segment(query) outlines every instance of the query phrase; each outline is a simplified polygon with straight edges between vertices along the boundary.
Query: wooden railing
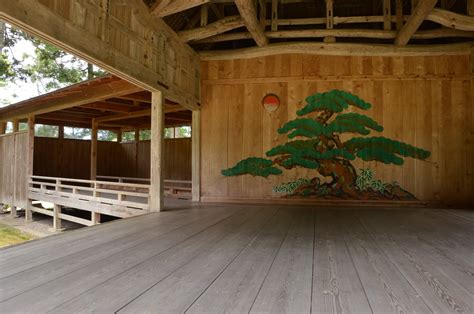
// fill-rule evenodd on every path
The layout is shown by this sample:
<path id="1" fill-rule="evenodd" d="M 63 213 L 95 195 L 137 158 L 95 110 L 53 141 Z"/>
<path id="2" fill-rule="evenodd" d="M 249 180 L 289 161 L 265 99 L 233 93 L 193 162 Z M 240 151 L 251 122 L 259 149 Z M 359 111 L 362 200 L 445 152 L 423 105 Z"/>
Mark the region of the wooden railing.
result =
<path id="1" fill-rule="evenodd" d="M 176 180 L 164 179 L 164 185 L 165 195 L 170 197 L 190 199 L 192 190 L 192 181 L 188 180 Z M 135 183 L 139 182 L 143 183 L 150 184 L 150 179 L 146 178 L 121 177 L 116 176 L 97 176 L 97 179 L 104 181 L 116 182 L 123 183 Z"/>
<path id="2" fill-rule="evenodd" d="M 38 176 L 29 176 L 29 183 L 28 196 L 30 200 L 28 208 L 30 210 L 53 216 L 55 212 L 34 206 L 32 201 L 41 201 L 51 203 L 56 206 L 73 208 L 91 212 L 91 221 L 76 217 L 59 213 L 60 219 L 70 220 L 76 222 L 87 225 L 92 225 L 98 222 L 96 216 L 102 214 L 123 218 L 144 214 L 149 211 L 149 185 L 145 184 L 124 183 L 107 181 L 87 180 Z"/>

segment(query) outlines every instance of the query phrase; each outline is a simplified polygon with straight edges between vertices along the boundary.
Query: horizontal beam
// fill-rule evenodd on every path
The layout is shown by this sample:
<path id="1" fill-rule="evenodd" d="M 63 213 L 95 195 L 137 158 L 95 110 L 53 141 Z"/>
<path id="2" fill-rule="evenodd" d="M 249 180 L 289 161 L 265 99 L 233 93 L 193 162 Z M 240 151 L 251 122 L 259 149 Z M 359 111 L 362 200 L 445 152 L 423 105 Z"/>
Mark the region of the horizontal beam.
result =
<path id="1" fill-rule="evenodd" d="M 469 31 L 474 31 L 474 16 L 471 16 L 459 14 L 449 11 L 436 8 L 431 11 L 426 18 L 427 20 L 438 23 L 444 26 L 455 29 Z"/>
<path id="2" fill-rule="evenodd" d="M 329 30 L 325 29 L 318 29 L 316 30 L 294 30 L 270 32 L 266 32 L 266 36 L 269 38 L 322 38 L 327 36 L 352 38 L 350 37 L 368 38 L 391 39 L 396 38 L 397 31 L 372 30 L 360 29 L 333 29 Z M 412 37 L 414 39 L 430 39 L 456 37 L 474 38 L 474 32 L 463 31 L 443 28 L 444 29 L 439 29 L 416 32 Z M 223 34 L 214 36 L 194 42 L 195 43 L 211 43 L 229 41 L 251 39 L 252 37 L 250 33 L 246 32 Z"/>
<path id="3" fill-rule="evenodd" d="M 193 29 L 178 32 L 179 38 L 185 42 L 191 41 L 198 40 L 209 37 L 229 31 L 244 26 L 244 22 L 242 18 L 239 15 L 226 17 L 215 22 L 209 24 L 205 26 Z"/>
<path id="4" fill-rule="evenodd" d="M 147 109 L 147 110 L 136 111 L 128 113 L 121 114 L 117 114 L 96 118 L 93 121 L 93 123 L 100 123 L 114 121 L 128 119 L 140 117 L 147 116 L 151 115 L 151 109 Z"/>
<path id="5" fill-rule="evenodd" d="M 0 121 L 10 120 L 14 118 L 20 119 L 25 118 L 31 115 L 38 115 L 50 112 L 87 104 L 98 101 L 100 101 L 120 95 L 129 94 L 142 90 L 142 89 L 133 84 L 123 80 L 117 80 L 106 84 L 102 84 L 95 86 L 84 88 L 83 92 L 70 94 L 62 97 L 45 99 L 36 103 L 35 105 L 29 105 L 27 101 L 10 106 L 0 110 Z M 43 98 L 40 95 L 38 99 Z"/>
<path id="6" fill-rule="evenodd" d="M 401 47 L 397 47 L 393 45 L 373 44 L 357 44 L 335 43 L 312 43 L 304 42 L 302 43 L 297 42 L 293 43 L 284 43 L 272 44 L 265 47 L 256 47 L 239 49 L 215 51 L 200 51 L 201 61 L 242 59 L 282 54 L 303 54 L 334 55 L 345 56 L 349 55 L 356 56 L 408 56 L 451 55 L 457 55 L 469 53 L 473 43 L 438 45 L 430 45 Z"/>

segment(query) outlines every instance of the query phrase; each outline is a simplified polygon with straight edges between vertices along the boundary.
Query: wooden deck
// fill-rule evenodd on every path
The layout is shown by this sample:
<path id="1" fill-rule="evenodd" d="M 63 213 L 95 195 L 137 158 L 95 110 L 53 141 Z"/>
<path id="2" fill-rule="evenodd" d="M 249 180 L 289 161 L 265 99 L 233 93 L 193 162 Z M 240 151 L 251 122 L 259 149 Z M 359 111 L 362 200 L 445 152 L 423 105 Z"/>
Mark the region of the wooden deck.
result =
<path id="1" fill-rule="evenodd" d="M 224 206 L 203 205 L 117 221 L 35 241 L 0 251 L 0 313 L 25 312 L 102 312 L 221 313 L 225 311 L 240 312 L 343 313 L 431 313 L 474 313 L 474 211 L 414 209 L 400 210 L 357 209 L 353 210 L 331 210 L 277 206 L 228 205 Z"/>

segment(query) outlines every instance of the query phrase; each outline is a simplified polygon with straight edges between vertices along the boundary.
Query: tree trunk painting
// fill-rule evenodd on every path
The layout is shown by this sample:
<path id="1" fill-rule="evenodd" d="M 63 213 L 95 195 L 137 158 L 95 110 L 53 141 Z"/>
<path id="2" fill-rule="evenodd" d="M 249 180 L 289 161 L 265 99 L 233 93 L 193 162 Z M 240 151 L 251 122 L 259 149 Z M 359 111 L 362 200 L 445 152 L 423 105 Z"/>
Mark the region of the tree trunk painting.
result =
<path id="1" fill-rule="evenodd" d="M 351 112 L 345 112 L 351 105 L 364 110 L 369 110 L 371 105 L 355 95 L 342 90 L 332 90 L 328 92 L 315 94 L 306 98 L 306 105 L 296 113 L 300 117 L 285 123 L 277 132 L 288 136 L 288 142 L 274 147 L 265 153 L 268 158 L 252 157 L 242 160 L 229 169 L 222 170 L 223 176 L 237 176 L 247 174 L 266 178 L 271 175 L 280 175 L 286 170 L 301 167 L 314 170 L 315 174 L 314 178 L 301 178 L 273 188 L 276 193 L 284 193 L 286 197 L 293 198 L 305 197 L 309 198 L 377 200 L 415 200 L 415 196 L 401 187 L 396 182 L 386 183 L 376 179 L 372 169 L 361 169 L 357 171 L 351 162 L 357 158 L 367 161 L 377 161 L 387 164 L 402 165 L 405 157 L 409 157 L 424 160 L 430 157 L 430 152 L 399 141 L 380 136 L 367 136 L 373 131 L 382 133 L 383 127 L 367 115 Z M 345 133 L 356 135 L 344 143 L 339 137 Z"/>

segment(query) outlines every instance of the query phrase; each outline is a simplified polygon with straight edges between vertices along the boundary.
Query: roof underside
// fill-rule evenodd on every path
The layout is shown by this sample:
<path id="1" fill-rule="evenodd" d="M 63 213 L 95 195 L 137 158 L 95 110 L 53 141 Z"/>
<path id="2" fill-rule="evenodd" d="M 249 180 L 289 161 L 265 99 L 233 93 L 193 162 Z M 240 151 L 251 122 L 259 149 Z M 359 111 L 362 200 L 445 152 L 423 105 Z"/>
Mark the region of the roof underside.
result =
<path id="1" fill-rule="evenodd" d="M 256 5 L 252 13 L 267 40 L 266 44 L 298 42 L 328 42 L 394 44 L 400 30 L 414 12 L 418 3 L 429 3 L 430 1 L 375 0 L 367 1 L 339 0 L 262 0 L 253 1 Z M 163 17 L 164 21 L 197 51 L 220 50 L 254 47 L 257 41 L 242 13 L 242 5 L 235 5 L 238 3 L 253 2 L 242 0 L 237 1 L 227 0 L 173 0 L 144 0 L 154 15 Z M 427 14 L 420 19 L 421 24 L 409 39 L 409 45 L 445 44 L 471 41 L 474 36 L 473 17 L 469 17 L 467 0 L 430 0 L 436 4 L 434 10 L 427 4 Z M 187 4 L 179 6 L 180 2 Z"/>

